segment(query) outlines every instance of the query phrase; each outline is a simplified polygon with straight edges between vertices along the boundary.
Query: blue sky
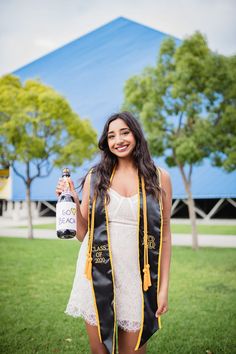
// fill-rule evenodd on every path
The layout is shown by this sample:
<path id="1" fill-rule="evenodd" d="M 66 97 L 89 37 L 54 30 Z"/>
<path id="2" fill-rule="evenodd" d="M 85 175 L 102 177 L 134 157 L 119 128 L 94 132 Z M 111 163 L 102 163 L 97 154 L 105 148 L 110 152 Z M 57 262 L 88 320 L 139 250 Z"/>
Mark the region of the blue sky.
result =
<path id="1" fill-rule="evenodd" d="M 0 0 L 0 46 L 1 50 L 0 63 L 0 75 L 10 72 L 32 61 L 49 52 L 118 17 L 122 16 L 149 26 L 158 30 L 172 35 L 181 39 L 197 30 L 199 30 L 206 35 L 211 49 L 225 55 L 236 54 L 236 23 L 235 19 L 236 9 L 236 0 L 114 0 L 40 0 Z"/>

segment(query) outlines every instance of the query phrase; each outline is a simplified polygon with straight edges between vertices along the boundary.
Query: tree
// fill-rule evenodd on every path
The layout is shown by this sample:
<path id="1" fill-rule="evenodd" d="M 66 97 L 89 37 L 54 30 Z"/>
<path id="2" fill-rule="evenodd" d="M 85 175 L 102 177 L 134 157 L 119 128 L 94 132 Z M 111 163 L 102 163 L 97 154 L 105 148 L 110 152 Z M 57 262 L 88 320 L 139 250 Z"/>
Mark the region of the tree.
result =
<path id="1" fill-rule="evenodd" d="M 29 80 L 23 85 L 17 77 L 11 75 L 7 75 L 0 78 L 0 164 L 4 166 L 11 166 L 15 173 L 24 181 L 26 188 L 26 197 L 28 208 L 28 237 L 33 238 L 31 206 L 30 194 L 32 182 L 37 178 L 47 177 L 55 166 L 60 167 L 64 164 L 71 166 L 79 166 L 85 159 L 89 159 L 95 153 L 96 137 L 96 133 L 92 128 L 88 120 L 81 120 L 77 114 L 73 112 L 65 98 L 60 95 L 52 88 L 34 80 Z M 25 173 L 22 173 L 17 167 L 17 161 L 25 166 Z"/>
<path id="2" fill-rule="evenodd" d="M 215 135 L 218 139 L 214 139 L 213 146 L 213 152 L 211 158 L 214 166 L 222 167 L 225 171 L 230 172 L 236 170 L 236 56 L 226 58 L 218 56 L 217 61 L 218 73 L 221 77 L 221 81 L 218 81 L 219 85 L 217 89 L 220 101 L 219 104 L 212 109 L 212 114 L 211 118 L 214 129 Z"/>
<path id="3" fill-rule="evenodd" d="M 222 138 L 222 143 L 225 147 L 224 153 L 231 144 L 230 138 L 224 141 L 221 130 L 230 121 L 232 125 L 235 120 L 235 107 L 233 113 L 231 107 L 232 85 L 229 69 L 229 58 L 211 52 L 204 37 L 201 33 L 197 32 L 191 36 L 187 38 L 177 47 L 174 40 L 170 38 L 163 40 L 155 67 L 148 67 L 139 75 L 132 77 L 126 82 L 124 90 L 125 96 L 123 108 L 133 111 L 143 123 L 151 149 L 151 153 L 155 156 L 164 155 L 168 167 L 177 166 L 181 174 L 188 199 L 188 207 L 192 228 L 192 244 L 194 249 L 198 249 L 198 241 L 196 223 L 195 207 L 191 189 L 191 179 L 194 166 L 202 163 L 203 159 L 210 156 L 216 148 L 217 142 L 216 131 Z M 225 81 L 222 87 L 222 80 Z"/>

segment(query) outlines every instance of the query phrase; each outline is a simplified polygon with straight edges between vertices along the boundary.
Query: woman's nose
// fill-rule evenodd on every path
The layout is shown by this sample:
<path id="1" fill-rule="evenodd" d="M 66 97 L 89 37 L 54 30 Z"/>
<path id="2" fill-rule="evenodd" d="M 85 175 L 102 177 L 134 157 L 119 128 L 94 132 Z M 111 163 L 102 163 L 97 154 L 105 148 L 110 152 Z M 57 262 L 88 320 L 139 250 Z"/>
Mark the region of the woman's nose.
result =
<path id="1" fill-rule="evenodd" d="M 118 144 L 122 142 L 123 142 L 124 139 L 123 138 L 121 135 L 117 135 L 115 139 L 115 143 Z"/>

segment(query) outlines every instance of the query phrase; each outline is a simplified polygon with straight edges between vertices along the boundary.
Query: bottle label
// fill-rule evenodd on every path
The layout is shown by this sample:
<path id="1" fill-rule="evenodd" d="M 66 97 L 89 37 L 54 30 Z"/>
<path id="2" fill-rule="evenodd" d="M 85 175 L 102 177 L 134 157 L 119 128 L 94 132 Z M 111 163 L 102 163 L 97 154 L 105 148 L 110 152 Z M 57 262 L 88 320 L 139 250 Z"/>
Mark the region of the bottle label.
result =
<path id="1" fill-rule="evenodd" d="M 76 230 L 76 204 L 72 202 L 60 202 L 62 203 L 57 203 L 56 208 L 56 228 L 58 231 L 61 230 L 68 229 L 77 231 Z"/>

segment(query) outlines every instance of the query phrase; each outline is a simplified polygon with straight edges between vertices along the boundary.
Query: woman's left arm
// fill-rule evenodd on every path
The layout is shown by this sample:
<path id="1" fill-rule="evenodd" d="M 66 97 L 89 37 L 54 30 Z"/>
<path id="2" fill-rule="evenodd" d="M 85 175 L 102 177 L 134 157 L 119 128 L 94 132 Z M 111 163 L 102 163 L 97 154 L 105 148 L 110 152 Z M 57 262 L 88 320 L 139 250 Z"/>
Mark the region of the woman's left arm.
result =
<path id="1" fill-rule="evenodd" d="M 171 180 L 169 175 L 167 171 L 161 168 L 161 182 L 162 188 L 165 193 L 162 193 L 162 202 L 163 206 L 162 215 L 163 220 L 162 239 L 161 263 L 160 266 L 160 282 L 158 296 L 158 308 L 156 316 L 160 316 L 168 311 L 168 298 L 169 276 L 171 260 L 171 233 L 170 224 L 172 201 L 172 189 Z"/>

